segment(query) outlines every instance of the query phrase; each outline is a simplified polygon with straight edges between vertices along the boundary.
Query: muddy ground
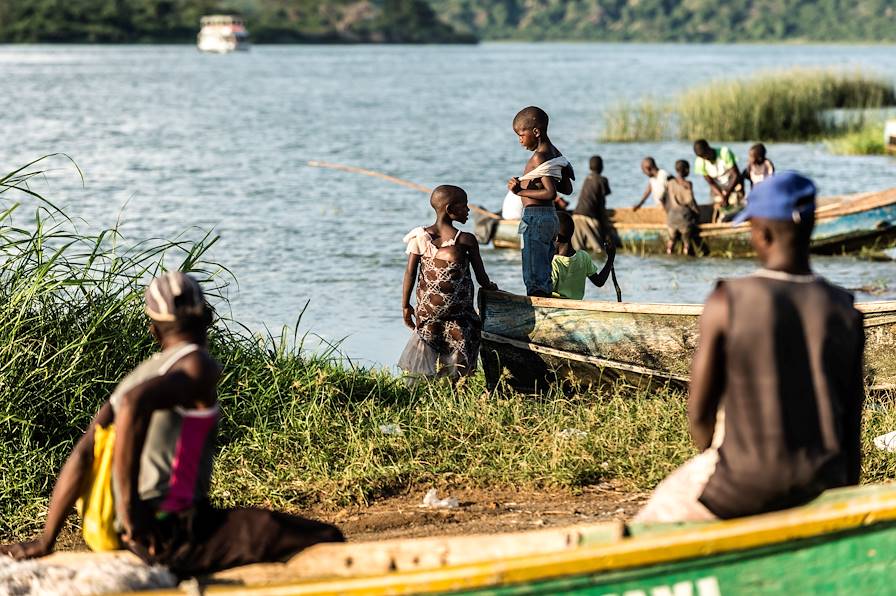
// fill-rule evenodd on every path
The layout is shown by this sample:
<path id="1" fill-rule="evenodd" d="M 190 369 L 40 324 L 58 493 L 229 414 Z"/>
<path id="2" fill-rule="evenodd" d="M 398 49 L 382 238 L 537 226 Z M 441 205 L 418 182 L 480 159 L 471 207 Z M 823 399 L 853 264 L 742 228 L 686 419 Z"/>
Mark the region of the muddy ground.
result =
<path id="1" fill-rule="evenodd" d="M 482 489 L 453 489 L 439 492 L 439 499 L 452 497 L 458 500 L 457 508 L 435 508 L 422 505 L 428 486 L 410 488 L 405 494 L 382 499 L 365 506 L 355 506 L 336 511 L 321 509 L 298 513 L 333 523 L 342 529 L 350 541 L 369 541 L 396 538 L 507 532 L 629 519 L 646 500 L 648 493 L 625 492 L 614 482 L 580 488 L 576 492 L 560 490 L 521 491 L 505 488 L 492 490 Z M 58 550 L 87 550 L 79 532 L 69 524 L 59 537 Z"/>
<path id="2" fill-rule="evenodd" d="M 580 489 L 574 493 L 567 491 L 530 491 L 467 489 L 457 489 L 440 492 L 439 498 L 453 497 L 458 500 L 457 508 L 432 508 L 422 504 L 427 487 L 411 490 L 405 495 L 380 500 L 365 507 L 354 507 L 335 512 L 331 511 L 311 512 L 316 516 L 338 525 L 350 540 L 370 540 L 441 535 L 508 532 L 554 527 L 630 518 L 646 500 L 648 494 L 624 492 L 611 482 Z"/>

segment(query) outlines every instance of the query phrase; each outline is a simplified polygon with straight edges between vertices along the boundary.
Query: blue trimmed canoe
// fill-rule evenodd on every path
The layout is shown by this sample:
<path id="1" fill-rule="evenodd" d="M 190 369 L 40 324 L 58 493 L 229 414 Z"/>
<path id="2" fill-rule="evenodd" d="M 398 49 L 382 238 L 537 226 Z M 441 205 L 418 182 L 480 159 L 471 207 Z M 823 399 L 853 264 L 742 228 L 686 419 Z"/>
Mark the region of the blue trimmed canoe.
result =
<path id="1" fill-rule="evenodd" d="M 867 250 L 879 250 L 891 246 L 896 239 L 896 188 L 887 190 L 819 199 L 815 227 L 812 238 L 812 251 L 821 254 L 837 254 Z M 645 207 L 637 211 L 627 208 L 608 210 L 610 218 L 618 235 L 623 250 L 640 254 L 660 254 L 664 252 L 667 239 L 664 211 L 658 207 Z M 699 228 L 711 255 L 717 256 L 738 257 L 751 255 L 749 223 L 740 225 L 703 223 Z M 492 242 L 496 248 L 519 248 L 518 220 L 500 220 Z M 711 213 L 711 207 L 702 206 L 702 221 L 709 221 Z"/>

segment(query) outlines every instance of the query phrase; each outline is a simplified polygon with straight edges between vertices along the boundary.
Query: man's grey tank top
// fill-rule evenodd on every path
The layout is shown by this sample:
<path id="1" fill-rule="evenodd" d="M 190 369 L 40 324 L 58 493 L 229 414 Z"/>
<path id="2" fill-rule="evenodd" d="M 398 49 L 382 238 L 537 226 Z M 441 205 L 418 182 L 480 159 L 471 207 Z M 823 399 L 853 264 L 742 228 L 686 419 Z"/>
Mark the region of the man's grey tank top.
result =
<path id="1" fill-rule="evenodd" d="M 196 501 L 205 498 L 209 490 L 212 471 L 213 450 L 219 414 L 218 404 L 210 408 L 198 410 L 178 408 L 155 411 L 151 417 L 140 459 L 140 468 L 138 478 L 138 492 L 141 500 L 154 502 L 162 510 L 172 512 L 189 508 Z M 139 365 L 120 382 L 109 399 L 114 411 L 118 411 L 123 397 L 129 390 L 151 379 L 165 374 L 181 358 L 199 349 L 195 344 L 182 344 L 155 354 Z"/>
<path id="2" fill-rule="evenodd" d="M 730 318 L 726 335 L 725 391 L 720 405 L 724 412 L 724 432 L 719 449 L 719 461 L 699 500 L 720 518 L 731 518 L 789 507 L 807 502 L 828 488 L 857 483 L 860 464 L 860 423 L 864 390 L 862 379 L 863 322 L 861 313 L 854 308 L 852 294 L 813 276 L 793 276 L 765 270 L 746 278 L 721 282 L 727 294 Z"/>

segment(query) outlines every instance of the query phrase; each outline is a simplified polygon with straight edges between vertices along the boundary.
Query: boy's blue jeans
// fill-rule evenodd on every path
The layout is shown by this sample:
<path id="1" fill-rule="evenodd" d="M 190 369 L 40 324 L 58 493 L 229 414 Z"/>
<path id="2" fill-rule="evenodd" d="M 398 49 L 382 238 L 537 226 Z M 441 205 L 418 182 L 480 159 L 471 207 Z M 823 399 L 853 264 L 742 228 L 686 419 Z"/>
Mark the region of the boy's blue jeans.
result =
<path id="1" fill-rule="evenodd" d="M 528 295 L 550 296 L 552 292 L 551 265 L 555 250 L 554 242 L 558 229 L 558 219 L 555 208 L 552 204 L 548 206 L 528 206 L 524 209 L 519 229 L 522 239 L 522 270 L 524 283 Z"/>

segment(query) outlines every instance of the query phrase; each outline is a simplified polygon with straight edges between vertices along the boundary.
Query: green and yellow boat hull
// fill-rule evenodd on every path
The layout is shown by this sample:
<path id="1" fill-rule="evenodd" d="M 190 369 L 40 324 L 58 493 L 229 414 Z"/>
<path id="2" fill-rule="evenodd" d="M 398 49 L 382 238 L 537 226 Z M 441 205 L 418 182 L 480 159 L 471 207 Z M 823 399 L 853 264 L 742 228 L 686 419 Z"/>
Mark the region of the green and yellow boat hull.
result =
<path id="1" fill-rule="evenodd" d="M 700 596 L 774 594 L 892 594 L 896 560 L 896 485 L 873 485 L 829 491 L 807 506 L 742 519 L 687 526 L 669 525 L 633 527 L 627 536 L 620 521 L 583 528 L 526 533 L 315 546 L 286 564 L 255 566 L 233 570 L 199 581 L 202 594 L 304 595 L 469 594 L 473 595 L 556 594 L 651 596 Z M 494 543 L 504 544 L 505 555 L 493 550 Z M 165 591 L 152 593 L 169 596 L 183 592 Z M 565 532 L 570 544 L 556 540 Z M 514 554 L 515 546 L 529 554 Z"/>

